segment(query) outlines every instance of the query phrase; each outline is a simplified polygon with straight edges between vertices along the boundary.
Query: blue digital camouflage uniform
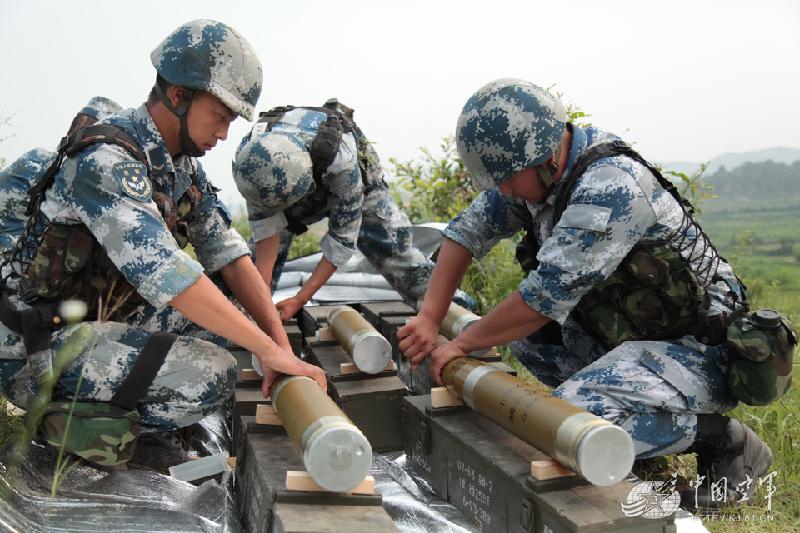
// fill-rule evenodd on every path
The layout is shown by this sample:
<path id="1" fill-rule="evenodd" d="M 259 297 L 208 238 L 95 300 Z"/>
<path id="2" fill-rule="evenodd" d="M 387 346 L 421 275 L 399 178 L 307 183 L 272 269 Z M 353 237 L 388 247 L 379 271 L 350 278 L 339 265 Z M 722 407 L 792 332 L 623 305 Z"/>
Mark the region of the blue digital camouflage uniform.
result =
<path id="1" fill-rule="evenodd" d="M 543 203 L 535 204 L 504 197 L 496 187 L 480 194 L 469 207 L 451 222 L 443 234 L 468 249 L 474 257 L 481 257 L 501 239 L 509 237 L 522 229 L 533 230 L 541 246 L 537 258 L 540 265 L 519 284 L 519 290 L 527 305 L 562 325 L 563 346 L 543 345 L 537 335 L 510 343 L 513 352 L 543 383 L 555 387 L 554 394 L 623 427 L 632 435 L 639 459 L 684 451 L 695 439 L 697 414 L 727 411 L 737 404 L 726 385 L 727 356 L 722 347 L 705 346 L 689 336 L 671 341 L 626 342 L 607 353 L 569 315 L 584 294 L 611 274 L 636 243 L 685 238 L 696 244 L 683 251 L 696 273 L 713 258 L 694 226 L 687 225 L 682 211 L 674 198 L 660 186 L 645 166 L 619 155 L 594 162 L 577 181 L 567 207 L 554 228 L 551 219 L 557 186 Z M 704 279 L 711 301 L 710 314 L 733 310 L 742 304 L 743 290 L 729 265 L 722 261 L 713 280 Z M 565 177 L 580 154 L 593 144 L 616 139 L 613 135 L 590 128 L 574 128 Z"/>
<path id="2" fill-rule="evenodd" d="M 235 383 L 235 359 L 225 350 L 209 342 L 185 335 L 199 329 L 172 309 L 165 309 L 167 303 L 194 283 L 205 271 L 214 272 L 249 252 L 246 243 L 230 226 L 230 216 L 197 160 L 183 156 L 172 159 L 146 108 L 142 106 L 119 113 L 106 121 L 122 128 L 136 140 L 147 156 L 151 172 L 148 180 L 143 165 L 118 145 L 96 143 L 65 162 L 47 193 L 41 212 L 53 222 L 60 224 L 85 224 L 127 280 L 148 303 L 122 322 L 91 323 L 97 333 L 97 344 L 90 352 L 78 358 L 62 375 L 56 395 L 70 397 L 77 392 L 78 399 L 108 401 L 127 375 L 151 332 L 164 328 L 182 335 L 169 351 L 164 364 L 139 407 L 145 427 L 155 430 L 167 430 L 188 425 L 214 411 L 230 397 Z M 4 394 L 16 404 L 25 407 L 36 385 L 30 368 L 25 363 L 25 351 L 20 337 L 0 322 L 0 382 Z M 192 184 L 192 173 L 203 195 L 200 205 L 189 225 L 189 241 L 194 246 L 198 262 L 181 250 L 150 196 L 154 187 L 177 201 Z M 53 350 L 57 349 L 74 329 L 69 326 L 53 334 Z M 83 375 L 79 392 L 75 389 L 82 371 Z"/>
<path id="3" fill-rule="evenodd" d="M 321 182 L 328 193 L 327 207 L 315 209 L 298 198 L 290 198 L 283 188 L 267 181 L 262 170 L 265 162 L 271 162 L 281 175 L 305 172 L 307 180 L 312 180 L 309 150 L 320 126 L 328 117 L 322 112 L 299 108 L 286 112 L 268 133 L 264 124 L 256 124 L 239 146 L 234 172 L 238 188 L 247 202 L 248 214 L 255 243 L 280 233 L 281 245 L 272 276 L 273 285 L 277 282 L 293 236 L 289 230 L 285 210 L 307 225 L 329 217 L 328 231 L 321 241 L 322 255 L 336 267 L 342 266 L 358 248 L 399 293 L 411 302 L 423 297 L 433 265 L 412 243 L 412 228 L 409 220 L 391 198 L 379 163 L 368 165 L 376 170 L 362 181 L 355 140 L 352 134 L 344 133 L 338 154 L 323 176 Z M 283 202 L 275 195 L 286 195 Z M 370 149 L 375 160 L 377 155 Z"/>
<path id="4" fill-rule="evenodd" d="M 28 193 L 51 164 L 57 153 L 41 148 L 36 148 L 25 153 L 18 159 L 0 171 L 0 257 L 5 256 L 14 246 L 17 240 L 21 236 L 26 221 L 25 212 L 29 201 Z M 101 120 L 122 109 L 116 102 L 104 97 L 93 97 L 78 113 L 90 116 L 97 120 Z"/>
<path id="5" fill-rule="evenodd" d="M 0 253 L 3 257 L 12 250 L 23 231 L 26 220 L 25 213 L 28 203 L 28 192 L 49 166 L 55 157 L 55 153 L 42 148 L 36 148 L 27 152 L 15 161 L 0 171 L 0 231 Z"/>

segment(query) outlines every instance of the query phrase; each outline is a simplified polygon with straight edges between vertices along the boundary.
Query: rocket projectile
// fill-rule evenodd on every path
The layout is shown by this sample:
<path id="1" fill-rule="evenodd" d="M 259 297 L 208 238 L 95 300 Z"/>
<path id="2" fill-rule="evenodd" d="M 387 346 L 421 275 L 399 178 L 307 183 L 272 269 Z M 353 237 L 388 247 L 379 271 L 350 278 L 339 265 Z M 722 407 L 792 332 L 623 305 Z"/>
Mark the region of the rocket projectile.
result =
<path id="1" fill-rule="evenodd" d="M 451 303 L 448 309 L 446 316 L 442 322 L 440 330 L 442 334 L 450 340 L 454 339 L 469 327 L 482 318 L 467 309 L 455 303 Z M 490 348 L 485 349 L 473 351 L 470 355 L 477 356 L 486 354 Z"/>
<path id="2" fill-rule="evenodd" d="M 443 367 L 442 379 L 447 388 L 468 406 L 577 473 L 596 485 L 607 486 L 623 480 L 631 470 L 635 454 L 631 436 L 621 428 L 524 381 L 499 370 L 494 366 L 469 358 L 456 358 Z"/>
<path id="3" fill-rule="evenodd" d="M 303 376 L 284 376 L 277 380 L 271 391 L 272 404 L 294 446 L 300 455 L 311 478 L 324 489 L 336 492 L 345 492 L 351 490 L 364 480 L 369 473 L 372 461 L 372 449 L 370 443 L 362 433 L 327 395 L 313 379 Z"/>
<path id="4" fill-rule="evenodd" d="M 371 374 L 376 374 L 386 369 L 391 360 L 392 351 L 391 344 L 365 319 L 355 310 L 347 306 L 340 306 L 333 309 L 328 315 L 328 324 L 333 334 L 339 343 L 351 357 L 357 368 L 362 371 Z"/>

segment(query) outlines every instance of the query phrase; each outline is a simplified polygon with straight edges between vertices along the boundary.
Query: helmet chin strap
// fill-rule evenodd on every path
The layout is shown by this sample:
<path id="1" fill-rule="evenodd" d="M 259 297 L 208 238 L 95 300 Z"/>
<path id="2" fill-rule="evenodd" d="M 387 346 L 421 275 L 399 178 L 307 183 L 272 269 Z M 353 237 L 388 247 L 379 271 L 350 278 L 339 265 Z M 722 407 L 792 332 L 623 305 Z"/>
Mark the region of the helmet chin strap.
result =
<path id="1" fill-rule="evenodd" d="M 199 148 L 191 138 L 188 131 L 188 112 L 194 96 L 194 91 L 185 88 L 181 88 L 181 101 L 179 106 L 176 108 L 158 83 L 156 83 L 154 87 L 157 95 L 166 108 L 179 119 L 179 133 L 180 153 L 186 156 L 193 157 L 201 157 L 205 152 Z"/>
<path id="2" fill-rule="evenodd" d="M 562 147 L 559 145 L 554 154 L 552 163 L 540 165 L 535 168 L 537 175 L 543 187 L 548 195 L 555 183 L 555 177 L 558 173 L 559 169 L 559 162 L 561 158 Z"/>

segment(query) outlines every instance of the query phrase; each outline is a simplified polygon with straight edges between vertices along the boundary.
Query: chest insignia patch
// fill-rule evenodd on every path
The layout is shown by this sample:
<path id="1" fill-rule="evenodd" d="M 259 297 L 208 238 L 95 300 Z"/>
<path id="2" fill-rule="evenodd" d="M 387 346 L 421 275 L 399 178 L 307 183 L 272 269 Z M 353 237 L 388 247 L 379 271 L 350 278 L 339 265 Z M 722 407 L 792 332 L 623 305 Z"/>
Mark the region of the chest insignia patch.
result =
<path id="1" fill-rule="evenodd" d="M 142 163 L 133 161 L 131 162 L 123 162 L 115 164 L 112 168 L 112 173 L 119 182 L 121 187 L 125 194 L 138 201 L 144 202 L 149 200 L 152 195 L 152 186 L 147 174 L 147 167 Z"/>

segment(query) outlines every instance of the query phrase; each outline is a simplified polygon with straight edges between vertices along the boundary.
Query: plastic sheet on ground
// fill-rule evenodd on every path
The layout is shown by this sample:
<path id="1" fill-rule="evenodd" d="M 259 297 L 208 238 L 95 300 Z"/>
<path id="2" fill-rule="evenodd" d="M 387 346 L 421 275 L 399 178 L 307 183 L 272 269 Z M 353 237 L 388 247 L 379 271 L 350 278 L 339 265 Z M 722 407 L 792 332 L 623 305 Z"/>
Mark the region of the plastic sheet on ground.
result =
<path id="1" fill-rule="evenodd" d="M 240 532 L 241 528 L 233 490 L 233 472 L 224 473 L 219 481 L 213 479 L 196 486 L 156 472 L 134 469 L 100 470 L 84 462 L 72 469 L 63 479 L 55 498 L 50 497 L 52 479 L 58 450 L 48 445 L 32 444 L 27 456 L 17 472 L 9 472 L 7 453 L 0 459 L 0 488 L 10 491 L 8 498 L 0 501 L 0 530 L 23 533 L 128 531 L 135 532 Z M 223 413 L 208 417 L 196 425 L 197 433 L 192 440 L 192 455 L 209 455 L 229 450 L 229 426 Z"/>
<path id="2" fill-rule="evenodd" d="M 345 303 L 375 301 L 399 301 L 403 299 L 376 270 L 358 250 L 346 264 L 342 265 L 316 293 L 310 303 L 317 304 Z M 273 301 L 278 302 L 293 296 L 299 291 L 302 284 L 308 279 L 321 258 L 321 252 L 291 260 L 285 264 L 273 295 Z M 413 244 L 429 257 L 438 249 L 442 240 L 442 231 L 447 224 L 441 223 L 427 223 L 413 226 Z"/>

